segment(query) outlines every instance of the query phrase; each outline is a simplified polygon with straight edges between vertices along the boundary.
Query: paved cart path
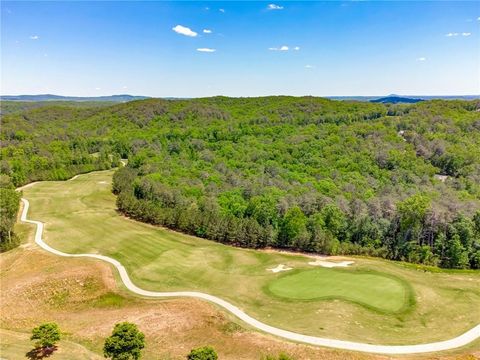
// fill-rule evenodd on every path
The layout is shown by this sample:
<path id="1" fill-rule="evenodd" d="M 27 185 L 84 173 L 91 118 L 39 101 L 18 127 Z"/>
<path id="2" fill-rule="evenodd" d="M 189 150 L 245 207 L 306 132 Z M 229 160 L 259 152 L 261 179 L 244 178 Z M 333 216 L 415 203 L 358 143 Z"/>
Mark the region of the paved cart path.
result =
<path id="1" fill-rule="evenodd" d="M 165 292 L 150 291 L 139 288 L 132 282 L 124 266 L 118 261 L 112 258 L 106 256 L 94 254 L 68 254 L 55 249 L 45 243 L 42 238 L 44 226 L 43 222 L 27 219 L 29 207 L 29 200 L 22 198 L 23 206 L 21 217 L 22 222 L 30 223 L 36 225 L 35 238 L 35 243 L 45 250 L 56 255 L 66 257 L 87 257 L 102 260 L 111 264 L 118 270 L 122 281 L 129 291 L 143 296 L 156 298 L 179 297 L 189 297 L 201 299 L 214 303 L 230 312 L 247 324 L 259 330 L 288 340 L 319 346 L 348 350 L 372 353 L 389 354 L 410 354 L 442 351 L 457 348 L 466 345 L 480 337 L 480 324 L 469 330 L 460 336 L 447 340 L 433 343 L 410 345 L 377 345 L 310 336 L 285 330 L 268 325 L 250 316 L 234 305 L 218 297 L 204 293 L 191 291 Z"/>

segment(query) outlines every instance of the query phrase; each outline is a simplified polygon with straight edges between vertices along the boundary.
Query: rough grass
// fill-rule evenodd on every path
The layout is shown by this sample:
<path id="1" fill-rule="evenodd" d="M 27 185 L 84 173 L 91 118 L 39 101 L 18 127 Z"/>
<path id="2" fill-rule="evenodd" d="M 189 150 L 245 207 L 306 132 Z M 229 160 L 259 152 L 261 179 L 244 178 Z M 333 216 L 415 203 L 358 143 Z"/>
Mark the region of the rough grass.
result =
<path id="1" fill-rule="evenodd" d="M 5 359 L 11 360 L 33 358 L 32 350 L 34 349 L 33 342 L 29 339 L 31 334 L 11 331 L 0 329 L 0 356 Z M 95 353 L 76 343 L 69 341 L 60 341 L 58 345 L 58 349 L 54 351 L 51 357 L 58 360 L 83 360 L 87 359 L 92 360 L 98 360 L 103 359 L 103 357 Z M 31 354 L 29 358 L 26 355 L 30 353 Z"/>
<path id="2" fill-rule="evenodd" d="M 242 327 L 236 319 L 218 310 L 211 304 L 195 299 L 148 300 L 139 298 L 117 289 L 109 266 L 101 262 L 84 259 L 70 259 L 47 254 L 34 246 L 28 246 L 0 255 L 0 261 L 2 290 L 0 305 L 0 338 L 0 358 L 10 360 L 25 359 L 25 354 L 33 348 L 29 339 L 31 329 L 42 322 L 53 321 L 58 323 L 65 336 L 52 359 L 101 359 L 103 342 L 117 322 L 128 321 L 136 323 L 146 336 L 146 345 L 142 359 L 183 360 L 192 348 L 211 344 L 217 351 L 221 360 L 260 360 L 264 354 L 290 353 L 296 360 L 309 359 L 348 360 L 385 359 L 385 357 L 312 347 L 279 340 Z M 49 302 L 48 294 L 62 290 L 69 294 L 61 305 L 56 305 Z M 117 300 L 121 298 L 121 306 Z"/>
<path id="3" fill-rule="evenodd" d="M 274 296 L 264 289 L 287 276 L 283 273 L 273 274 L 265 269 L 284 264 L 299 271 L 313 269 L 306 257 L 287 254 L 271 253 L 235 248 L 133 221 L 120 216 L 115 210 L 115 198 L 110 191 L 112 171 L 83 174 L 73 181 L 40 183 L 23 191 L 31 204 L 30 218 L 46 222 L 46 242 L 60 250 L 73 253 L 100 253 L 116 258 L 124 264 L 137 285 L 146 289 L 162 291 L 179 290 L 195 290 L 207 292 L 229 300 L 250 314 L 271 325 L 312 335 L 373 343 L 394 344 L 418 343 L 442 340 L 456 336 L 480 322 L 480 272 L 430 271 L 426 268 L 416 267 L 377 259 L 355 258 L 355 265 L 350 269 L 342 270 L 343 288 L 334 292 L 329 288 L 331 296 L 305 301 L 288 298 Z M 376 301 L 368 293 L 361 296 L 354 292 L 361 288 L 356 271 L 375 272 L 380 278 L 367 277 L 362 280 L 364 289 L 382 296 Z M 329 284 L 328 278 L 338 276 L 338 269 L 317 269 L 322 278 L 317 285 Z M 399 282 L 407 283 L 417 303 L 406 300 Z M 384 280 L 387 287 L 383 293 L 377 288 L 377 280 Z M 277 291 L 288 292 L 288 283 L 277 287 Z M 318 294 L 324 291 L 317 286 L 307 291 Z M 402 300 L 404 309 L 400 313 L 394 310 L 401 306 Z M 400 282 L 386 280 L 399 278 Z M 399 295 L 398 299 L 393 299 L 395 293 Z M 373 308 L 388 310 L 381 312 Z"/>

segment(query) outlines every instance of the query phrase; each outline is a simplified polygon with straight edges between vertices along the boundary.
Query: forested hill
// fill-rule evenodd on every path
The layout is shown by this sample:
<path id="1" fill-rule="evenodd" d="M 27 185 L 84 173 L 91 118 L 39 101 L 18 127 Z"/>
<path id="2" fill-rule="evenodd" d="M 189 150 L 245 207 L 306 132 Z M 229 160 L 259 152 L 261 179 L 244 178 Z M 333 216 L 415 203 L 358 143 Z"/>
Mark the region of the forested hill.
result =
<path id="1" fill-rule="evenodd" d="M 331 254 L 364 254 L 454 268 L 480 268 L 480 105 L 478 101 L 425 101 L 414 104 L 383 104 L 347 101 L 342 102 L 310 97 L 296 98 L 290 97 L 238 98 L 215 97 L 189 100 L 150 99 L 103 107 L 44 106 L 2 116 L 2 185 L 11 181 L 16 186 L 35 180 L 64 179 L 76 173 L 116 166 L 121 156 L 129 159 L 128 166 L 117 171 L 113 178 L 118 208 L 131 217 L 233 245 L 249 247 L 271 246 Z"/>

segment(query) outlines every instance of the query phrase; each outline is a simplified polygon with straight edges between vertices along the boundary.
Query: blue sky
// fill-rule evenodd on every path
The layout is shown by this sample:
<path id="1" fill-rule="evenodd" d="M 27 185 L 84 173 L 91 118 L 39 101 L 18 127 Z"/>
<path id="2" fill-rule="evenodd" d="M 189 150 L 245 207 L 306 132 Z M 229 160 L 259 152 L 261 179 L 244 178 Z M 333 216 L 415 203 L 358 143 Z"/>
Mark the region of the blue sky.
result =
<path id="1" fill-rule="evenodd" d="M 480 93 L 480 1 L 408 1 L 250 2 L 45 2 L 1 1 L 1 94 L 31 94 L 50 93 L 66 95 L 89 96 L 125 93 L 140 95 L 190 97 L 221 95 L 232 96 L 293 95 L 384 95 L 392 93 L 434 95 Z"/>

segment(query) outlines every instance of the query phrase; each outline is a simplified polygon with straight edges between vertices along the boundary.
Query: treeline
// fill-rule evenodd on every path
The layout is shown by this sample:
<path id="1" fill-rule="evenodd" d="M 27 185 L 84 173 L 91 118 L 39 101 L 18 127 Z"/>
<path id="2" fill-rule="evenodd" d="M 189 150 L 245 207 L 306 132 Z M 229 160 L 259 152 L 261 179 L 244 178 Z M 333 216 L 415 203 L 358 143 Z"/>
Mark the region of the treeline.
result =
<path id="1" fill-rule="evenodd" d="M 138 171 L 127 167 L 117 171 L 114 176 L 113 190 L 117 196 L 117 206 L 120 211 L 137 220 L 167 227 L 197 236 L 236 246 L 254 248 L 275 247 L 333 255 L 367 255 L 451 268 L 480 268 L 480 210 L 471 219 L 460 215 L 447 223 L 436 220 L 432 211 L 429 198 L 421 195 L 415 195 L 396 204 L 396 212 L 389 218 L 374 219 L 371 215 L 356 211 L 353 203 L 349 212 L 345 213 L 334 203 L 318 204 L 315 210 L 307 214 L 297 205 L 282 211 L 278 203 L 263 196 L 252 197 L 247 201 L 232 198 L 226 199 L 205 198 L 198 202 L 191 202 L 174 190 L 169 191 L 146 181 L 135 182 Z M 229 211 L 221 208 L 226 201 Z"/>
<path id="2" fill-rule="evenodd" d="M 16 191 L 8 176 L 0 175 L 0 252 L 6 251 L 18 246 L 19 240 L 14 231 L 14 227 L 19 209 L 19 205 L 21 196 L 21 193 Z"/>
<path id="3" fill-rule="evenodd" d="M 102 107 L 46 106 L 10 114 L 3 117 L 1 172 L 11 178 L 16 186 L 35 180 L 68 178 L 75 173 L 117 166 L 119 158 L 128 158 L 128 167 L 115 174 L 115 186 L 120 210 L 135 218 L 237 246 L 254 247 L 271 246 L 332 254 L 364 254 L 454 268 L 478 268 L 480 244 L 478 228 L 480 201 L 480 108 L 478 101 L 426 101 L 411 105 L 388 105 L 348 101 L 344 102 L 310 97 L 297 98 L 280 96 L 259 98 L 211 98 L 173 101 L 152 99 Z"/>

